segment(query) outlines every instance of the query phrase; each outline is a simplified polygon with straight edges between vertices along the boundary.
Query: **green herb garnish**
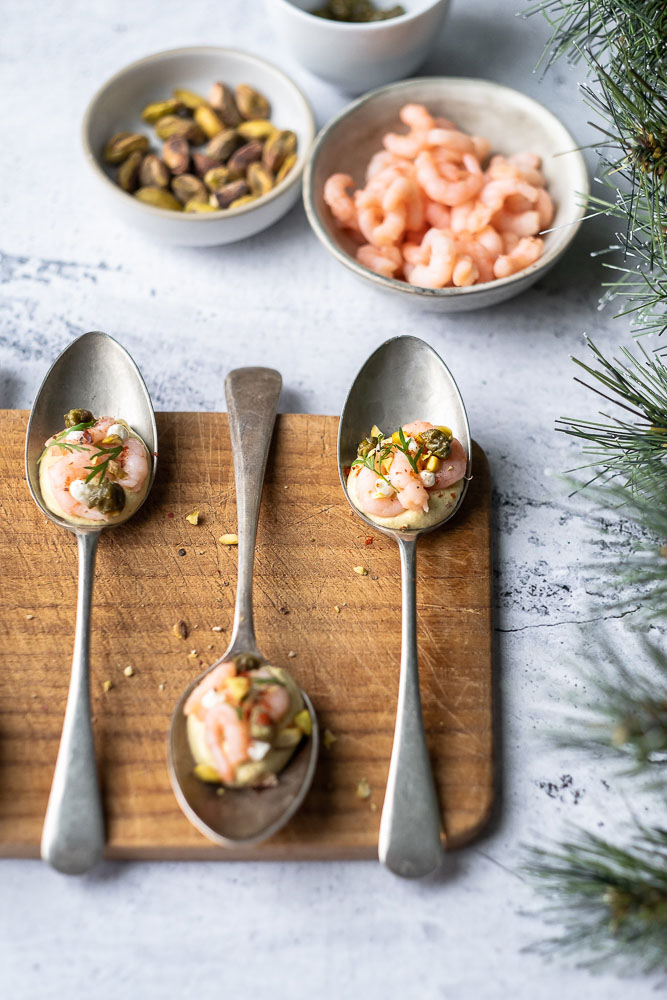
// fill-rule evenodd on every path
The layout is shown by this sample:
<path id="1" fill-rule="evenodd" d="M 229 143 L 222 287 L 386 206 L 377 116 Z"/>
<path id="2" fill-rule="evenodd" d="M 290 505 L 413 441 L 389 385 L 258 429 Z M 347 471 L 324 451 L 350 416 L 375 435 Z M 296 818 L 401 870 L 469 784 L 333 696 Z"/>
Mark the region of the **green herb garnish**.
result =
<path id="1" fill-rule="evenodd" d="M 391 439 L 389 444 L 384 444 L 386 438 L 380 433 L 377 438 L 377 445 L 368 453 L 364 455 L 359 455 L 352 463 L 352 467 L 357 466 L 363 466 L 367 468 L 388 484 L 392 485 L 389 481 L 379 470 L 383 462 L 391 453 L 392 448 Z"/>
<path id="2" fill-rule="evenodd" d="M 106 455 L 105 460 L 97 464 L 86 465 L 86 469 L 91 470 L 84 483 L 90 483 L 98 475 L 100 484 L 104 481 L 107 474 L 109 463 L 118 459 L 124 446 L 121 444 L 116 446 L 112 446 L 108 448 L 100 447 L 98 451 L 91 456 L 91 463 L 96 459 Z"/>
<path id="3" fill-rule="evenodd" d="M 417 461 L 424 450 L 424 446 L 422 445 L 413 457 L 410 451 L 402 428 L 399 427 L 398 432 L 400 441 L 400 445 L 396 445 L 405 455 L 414 471 L 418 476 L 419 470 L 417 465 Z"/>
<path id="4" fill-rule="evenodd" d="M 46 446 L 38 459 L 38 465 L 48 452 L 50 448 L 57 446 L 71 452 L 86 450 L 86 446 L 79 445 L 72 442 L 65 441 L 64 439 L 69 433 L 90 428 L 95 422 L 94 420 L 81 423 L 65 428 L 64 430 L 53 436 L 53 440 L 50 445 Z"/>

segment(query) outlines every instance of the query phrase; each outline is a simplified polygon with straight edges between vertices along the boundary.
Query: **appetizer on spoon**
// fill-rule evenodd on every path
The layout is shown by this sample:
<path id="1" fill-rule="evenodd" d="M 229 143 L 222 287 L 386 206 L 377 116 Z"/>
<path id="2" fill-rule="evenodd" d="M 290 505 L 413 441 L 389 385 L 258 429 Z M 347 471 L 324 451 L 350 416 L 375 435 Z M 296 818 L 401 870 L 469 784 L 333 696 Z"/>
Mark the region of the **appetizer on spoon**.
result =
<path id="1" fill-rule="evenodd" d="M 470 476 L 471 439 L 464 405 L 451 373 L 435 352 L 421 340 L 406 336 L 387 341 L 368 359 L 354 381 L 343 408 L 338 437 L 339 475 L 347 499 L 364 522 L 395 538 L 399 545 L 402 573 L 402 650 L 396 728 L 380 828 L 378 851 L 380 860 L 398 875 L 418 878 L 436 869 L 442 861 L 441 819 L 425 738 L 419 688 L 416 619 L 416 551 L 418 535 L 441 526 L 460 508 Z"/>
<path id="2" fill-rule="evenodd" d="M 101 858 L 104 845 L 104 826 L 97 776 L 90 712 L 89 671 L 90 616 L 96 551 L 102 529 L 126 522 L 142 505 L 154 480 L 157 451 L 157 433 L 151 400 L 140 373 L 129 354 L 112 338 L 96 331 L 79 337 L 60 355 L 44 379 L 33 405 L 27 431 L 25 460 L 28 485 L 36 503 L 48 518 L 76 535 L 79 555 L 79 579 L 75 640 L 70 687 L 61 741 L 43 829 L 41 856 L 61 872 L 76 874 L 88 870 Z M 94 412 L 113 416 L 94 417 Z"/>
<path id="3" fill-rule="evenodd" d="M 289 820 L 301 804 L 313 779 L 319 744 L 317 720 L 311 702 L 285 669 L 269 664 L 258 649 L 254 633 L 252 587 L 255 543 L 264 475 L 282 381 L 278 372 L 266 368 L 245 368 L 229 372 L 225 384 L 236 483 L 238 551 L 238 579 L 233 633 L 229 647 L 218 662 L 186 688 L 173 713 L 169 741 L 169 772 L 174 791 L 181 808 L 193 824 L 212 841 L 228 847 L 253 844 L 272 836 Z"/>

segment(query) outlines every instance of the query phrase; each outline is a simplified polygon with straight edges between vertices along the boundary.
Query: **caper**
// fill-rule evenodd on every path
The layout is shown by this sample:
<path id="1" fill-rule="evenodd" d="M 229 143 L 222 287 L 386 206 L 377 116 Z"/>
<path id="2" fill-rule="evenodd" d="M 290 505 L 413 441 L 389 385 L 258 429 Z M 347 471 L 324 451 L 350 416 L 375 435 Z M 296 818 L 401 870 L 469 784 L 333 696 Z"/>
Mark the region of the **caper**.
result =
<path id="1" fill-rule="evenodd" d="M 429 451 L 438 458 L 447 458 L 451 449 L 451 438 L 438 428 L 432 428 L 420 432 L 421 439 Z"/>
<path id="2" fill-rule="evenodd" d="M 378 438 L 372 435 L 370 438 L 366 438 L 359 444 L 357 452 L 358 457 L 364 458 L 378 445 Z"/>
<path id="3" fill-rule="evenodd" d="M 105 480 L 95 487 L 87 501 L 87 505 L 91 507 L 96 507 L 100 512 L 108 514 L 118 514 L 123 510 L 126 500 L 126 494 L 122 487 L 117 483 Z"/>
<path id="4" fill-rule="evenodd" d="M 64 417 L 64 422 L 66 429 L 82 423 L 90 423 L 94 421 L 93 415 L 88 409 L 82 408 L 72 408 Z"/>
<path id="5" fill-rule="evenodd" d="M 244 671 L 254 670 L 260 667 L 261 662 L 259 658 L 252 654 L 238 654 L 233 661 L 239 674 Z"/>
<path id="6" fill-rule="evenodd" d="M 275 728 L 270 721 L 266 722 L 266 711 L 261 705 L 257 705 L 252 708 L 249 720 L 250 732 L 251 738 L 272 743 L 275 733 Z"/>

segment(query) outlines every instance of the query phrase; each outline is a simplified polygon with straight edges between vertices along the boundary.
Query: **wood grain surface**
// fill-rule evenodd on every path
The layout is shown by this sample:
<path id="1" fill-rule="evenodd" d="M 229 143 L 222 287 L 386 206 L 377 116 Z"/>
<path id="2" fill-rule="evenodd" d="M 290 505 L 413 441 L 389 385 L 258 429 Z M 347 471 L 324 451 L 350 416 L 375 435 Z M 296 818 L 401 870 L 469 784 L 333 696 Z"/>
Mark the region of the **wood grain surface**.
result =
<path id="1" fill-rule="evenodd" d="M 172 793 L 166 769 L 166 744 L 170 715 L 181 689 L 224 651 L 231 635 L 237 550 L 218 543 L 219 535 L 235 531 L 235 494 L 226 414 L 158 413 L 159 469 L 150 500 L 130 523 L 103 535 L 97 557 L 91 657 L 92 712 L 107 821 L 108 858 L 359 858 L 376 856 L 379 821 L 392 744 L 400 646 L 400 574 L 396 543 L 368 529 L 351 511 L 341 492 L 336 467 L 337 417 L 288 414 L 279 416 L 264 491 L 256 557 L 255 604 L 259 648 L 277 664 L 287 665 L 312 698 L 322 726 L 337 738 L 328 750 L 323 748 L 314 784 L 298 816 L 270 842 L 233 853 L 208 842 L 184 819 Z M 31 500 L 22 467 L 27 412 L 0 411 L 4 447 L 0 454 L 1 559 L 3 580 L 0 603 L 0 856 L 36 857 L 67 696 L 75 614 L 77 557 L 75 538 L 45 519 Z M 427 735 L 440 798 L 448 848 L 466 843 L 487 821 L 492 803 L 492 721 L 490 487 L 486 456 L 474 446 L 472 483 L 462 510 L 448 526 L 419 542 L 418 588 L 421 684 Z M 189 638 L 180 640 L 171 629 L 180 618 L 189 624 Z M 356 796 L 361 778 L 370 783 L 370 799 Z M 184 516 L 198 508 L 200 523 L 192 526 Z M 369 570 L 366 577 L 352 571 L 361 564 Z"/>

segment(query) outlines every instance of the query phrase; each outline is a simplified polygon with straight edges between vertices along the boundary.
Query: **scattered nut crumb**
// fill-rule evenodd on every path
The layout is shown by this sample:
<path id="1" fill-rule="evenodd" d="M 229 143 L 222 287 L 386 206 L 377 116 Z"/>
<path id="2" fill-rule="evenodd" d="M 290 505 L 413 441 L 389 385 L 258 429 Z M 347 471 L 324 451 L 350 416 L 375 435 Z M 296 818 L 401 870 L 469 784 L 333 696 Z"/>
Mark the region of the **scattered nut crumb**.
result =
<path id="1" fill-rule="evenodd" d="M 363 800 L 370 798 L 371 794 L 371 789 L 369 784 L 366 778 L 362 778 L 358 783 L 357 787 L 356 792 L 357 797 Z"/>
<path id="2" fill-rule="evenodd" d="M 31 620 L 35 618 L 34 614 L 30 613 L 25 615 L 26 620 Z"/>
<path id="3" fill-rule="evenodd" d="M 193 648 L 188 654 L 189 659 L 190 658 L 196 658 L 198 655 L 197 650 Z"/>
<path id="4" fill-rule="evenodd" d="M 328 729 L 325 729 L 323 737 L 323 742 L 326 749 L 329 750 L 333 744 L 333 743 L 337 741 L 337 737 Z"/>
<path id="5" fill-rule="evenodd" d="M 179 620 L 172 628 L 173 633 L 177 636 L 182 639 L 186 639 L 189 633 L 188 627 L 185 621 Z"/>
<path id="6" fill-rule="evenodd" d="M 218 633 L 220 633 L 224 630 L 222 626 L 212 626 L 211 631 Z"/>
<path id="7" fill-rule="evenodd" d="M 225 794 L 225 789 L 222 787 L 218 787 L 216 790 L 216 795 L 221 796 Z"/>
<path id="8" fill-rule="evenodd" d="M 133 666 L 129 665 L 124 668 L 123 672 L 126 677 L 131 677 L 134 675 L 134 671 Z"/>
<path id="9" fill-rule="evenodd" d="M 211 643 L 207 645 L 207 649 L 213 649 L 213 644 Z"/>
<path id="10" fill-rule="evenodd" d="M 310 540 L 310 542 L 315 542 L 316 540 L 316 538 L 315 537 L 311 537 Z"/>
<path id="11" fill-rule="evenodd" d="M 158 686 L 158 690 L 160 691 L 164 691 L 165 689 L 165 683 L 160 683 Z"/>
<path id="12" fill-rule="evenodd" d="M 204 553 L 205 555 L 204 550 L 199 550 L 198 554 L 203 555 Z"/>
<path id="13" fill-rule="evenodd" d="M 219 538 L 219 542 L 225 545 L 231 546 L 238 545 L 238 535 L 234 533 L 227 533 L 229 534 L 224 534 Z"/>
<path id="14" fill-rule="evenodd" d="M 364 576 L 368 575 L 368 569 L 361 565 L 353 567 L 353 571 L 359 575 Z"/>
<path id="15" fill-rule="evenodd" d="M 113 686 L 113 682 L 110 680 L 105 680 L 103 683 L 103 689 L 105 693 L 109 692 Z"/>
<path id="16" fill-rule="evenodd" d="M 378 811 L 378 807 L 377 803 L 373 802 L 370 802 L 370 809 L 373 813 Z"/>
<path id="17" fill-rule="evenodd" d="M 194 629 L 198 629 L 199 627 L 198 623 L 197 625 L 196 623 L 193 627 Z"/>
<path id="18" fill-rule="evenodd" d="M 334 605 L 334 611 L 338 614 L 340 614 L 341 613 L 341 609 L 338 605 Z"/>
<path id="19" fill-rule="evenodd" d="M 374 575 L 370 578 L 374 581 L 376 581 L 378 580 L 378 576 L 376 575 Z"/>
<path id="20" fill-rule="evenodd" d="M 200 511 L 196 510 L 185 516 L 186 520 L 193 525 L 197 525 L 199 521 L 199 512 Z"/>
<path id="21" fill-rule="evenodd" d="M 287 655 L 288 655 L 288 658 L 295 658 L 297 655 L 296 651 L 290 650 Z"/>

